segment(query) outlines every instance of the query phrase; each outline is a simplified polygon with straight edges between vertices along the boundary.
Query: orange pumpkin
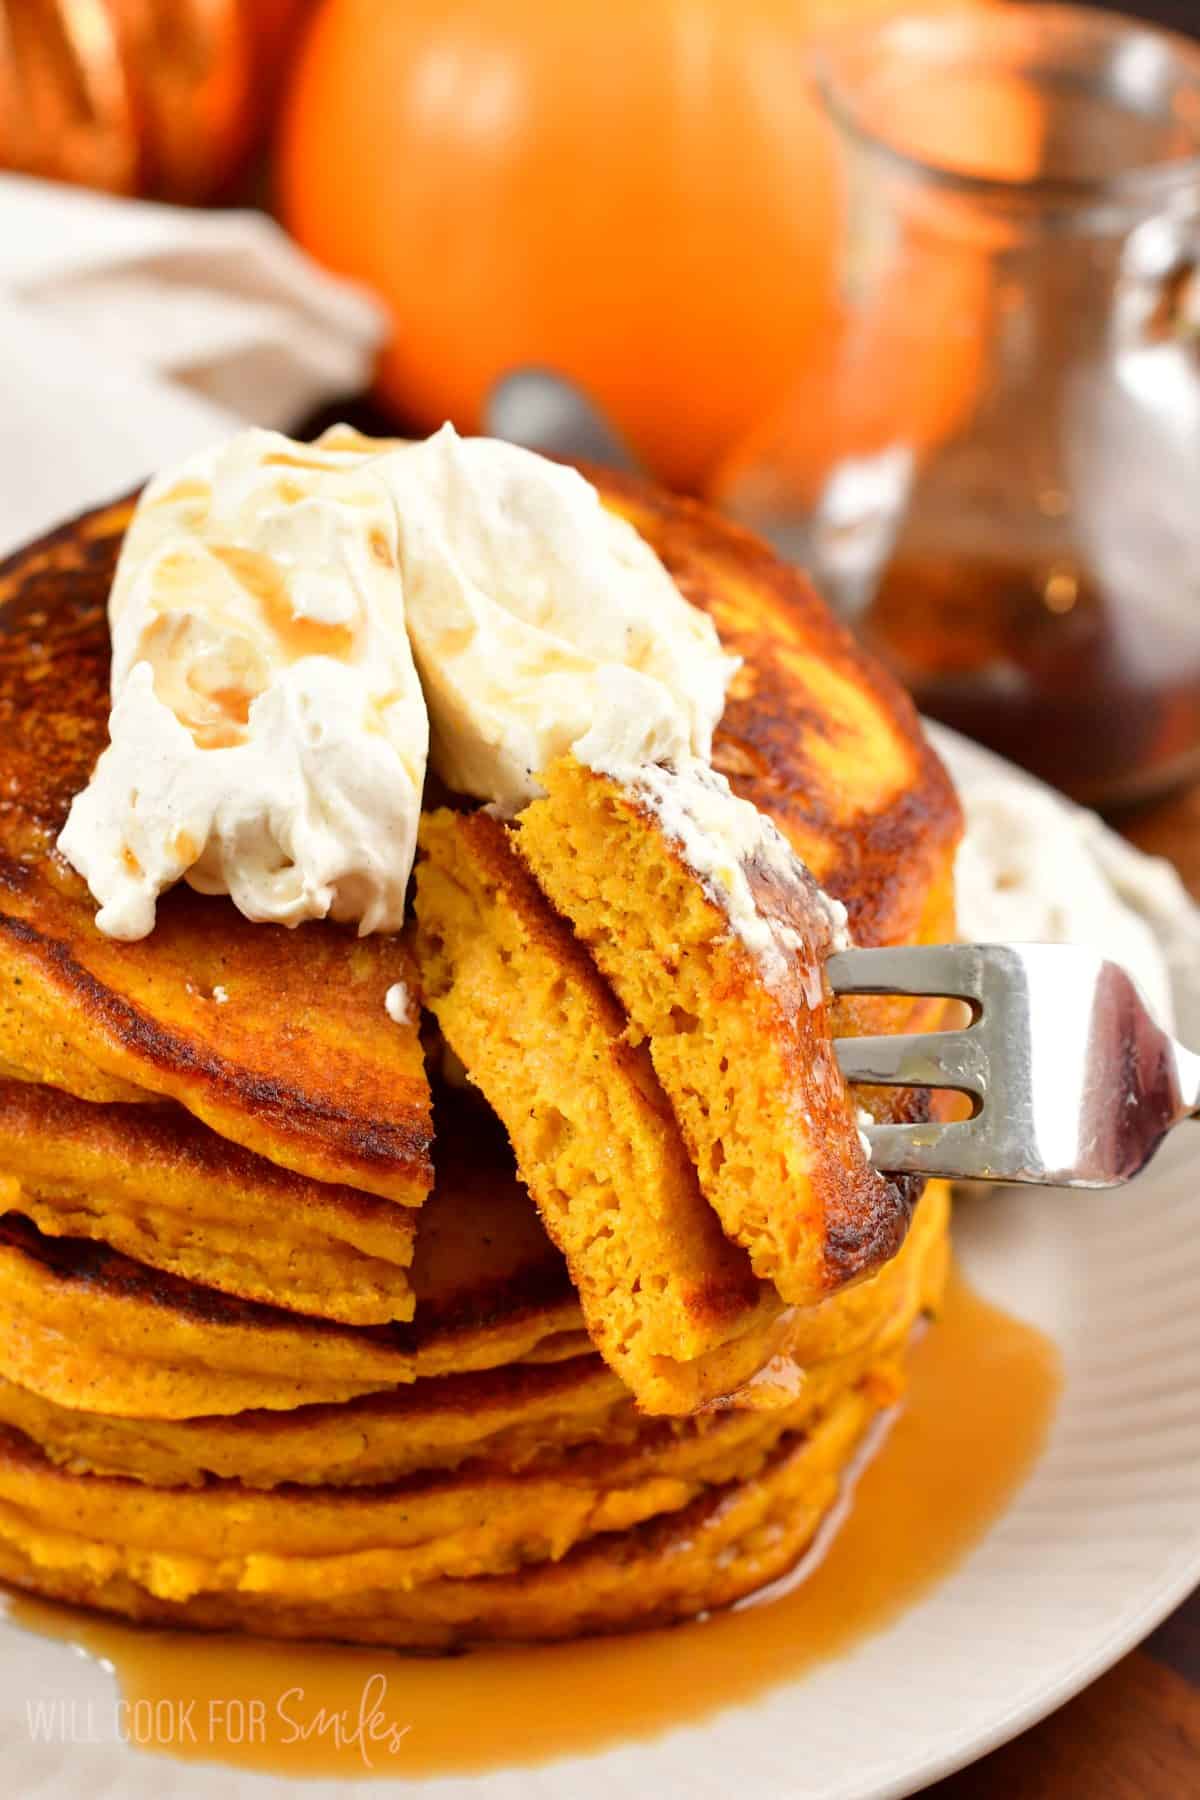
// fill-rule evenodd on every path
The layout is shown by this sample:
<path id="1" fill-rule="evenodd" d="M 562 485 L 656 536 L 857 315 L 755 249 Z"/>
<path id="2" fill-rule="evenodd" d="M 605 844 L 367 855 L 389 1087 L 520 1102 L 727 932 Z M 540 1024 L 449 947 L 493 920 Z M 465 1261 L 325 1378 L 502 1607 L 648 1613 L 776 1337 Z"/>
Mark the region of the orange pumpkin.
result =
<path id="1" fill-rule="evenodd" d="M 0 0 L 0 167 L 123 193 L 148 193 L 173 200 L 203 200 L 223 189 L 261 133 L 263 93 L 273 86 L 286 39 L 307 0 Z"/>
<path id="2" fill-rule="evenodd" d="M 379 374 L 380 393 L 408 422 L 430 429 L 447 417 L 474 430 L 491 383 L 513 366 L 536 363 L 569 373 L 604 409 L 659 476 L 680 487 L 702 488 L 722 458 L 772 406 L 835 316 L 833 253 L 839 208 L 830 135 L 808 93 L 804 46 L 811 33 L 898 9 L 904 0 L 418 0 L 324 0 L 299 59 L 284 117 L 276 169 L 284 222 L 319 260 L 376 288 L 390 307 L 394 333 Z"/>

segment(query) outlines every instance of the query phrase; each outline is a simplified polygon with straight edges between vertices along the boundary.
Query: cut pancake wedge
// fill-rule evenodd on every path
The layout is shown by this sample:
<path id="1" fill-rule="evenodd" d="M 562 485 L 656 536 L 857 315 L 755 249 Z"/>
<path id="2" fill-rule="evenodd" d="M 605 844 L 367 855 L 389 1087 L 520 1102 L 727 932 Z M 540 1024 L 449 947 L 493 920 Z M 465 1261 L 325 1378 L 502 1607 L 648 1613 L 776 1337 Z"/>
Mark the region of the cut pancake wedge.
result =
<path id="1" fill-rule="evenodd" d="M 541 775 L 546 794 L 519 817 L 514 840 L 545 895 L 590 951 L 642 1039 L 674 1110 L 703 1188 L 729 1236 L 747 1248 L 755 1271 L 790 1303 L 807 1306 L 885 1263 L 904 1241 L 914 1190 L 883 1178 L 867 1161 L 835 1058 L 821 973 L 831 929 L 805 870 L 778 851 L 783 841 L 763 819 L 763 853 L 723 875 L 740 883 L 744 908 L 753 915 L 739 935 L 723 902 L 722 877 L 698 869 L 673 821 L 700 831 L 689 788 L 669 770 L 654 770 L 655 788 L 646 791 L 593 771 L 568 756 Z M 705 803 L 748 809 L 715 777 Z"/>
<path id="2" fill-rule="evenodd" d="M 626 1042 L 624 1016 L 584 950 L 552 910 L 509 845 L 504 827 L 486 814 L 441 811 L 423 820 L 417 879 L 415 948 L 424 998 L 446 1039 L 507 1129 L 520 1171 L 552 1238 L 564 1252 L 593 1342 L 647 1411 L 679 1412 L 724 1394 L 729 1369 L 718 1356 L 706 1378 L 703 1359 L 777 1316 L 778 1297 L 754 1277 L 745 1254 L 727 1240 L 698 1186 L 675 1122 L 644 1048 Z"/>

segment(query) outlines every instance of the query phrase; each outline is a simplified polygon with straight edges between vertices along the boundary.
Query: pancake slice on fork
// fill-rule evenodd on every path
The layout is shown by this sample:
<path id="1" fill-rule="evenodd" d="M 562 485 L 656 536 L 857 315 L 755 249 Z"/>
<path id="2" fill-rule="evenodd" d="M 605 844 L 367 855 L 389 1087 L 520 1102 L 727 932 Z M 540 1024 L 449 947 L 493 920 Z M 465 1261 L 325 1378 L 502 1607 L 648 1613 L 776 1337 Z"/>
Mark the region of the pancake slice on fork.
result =
<path id="1" fill-rule="evenodd" d="M 644 1049 L 626 1041 L 624 1015 L 569 927 L 553 913 L 509 843 L 504 826 L 485 814 L 441 811 L 424 818 L 417 875 L 415 947 L 423 994 L 447 1041 L 504 1124 L 522 1174 L 548 1231 L 566 1257 L 594 1343 L 648 1411 L 683 1411 L 727 1392 L 729 1359 L 704 1359 L 766 1324 L 783 1309 L 773 1291 L 754 1277 L 745 1253 L 726 1239 L 698 1184 L 671 1111 Z"/>
<path id="2" fill-rule="evenodd" d="M 834 1053 L 820 966 L 831 937 L 827 913 L 810 879 L 786 854 L 764 858 L 784 841 L 763 820 L 763 862 L 747 862 L 740 888 L 750 920 L 736 930 L 711 878 L 694 865 L 669 820 L 691 824 L 689 778 L 658 770 L 653 805 L 638 788 L 592 771 L 569 756 L 541 774 L 547 795 L 521 814 L 514 836 L 523 856 L 551 903 L 570 923 L 617 995 L 675 1110 L 702 1188 L 730 1238 L 747 1248 L 754 1270 L 790 1304 L 808 1305 L 887 1261 L 902 1243 L 911 1210 L 910 1196 L 869 1167 Z M 717 777 L 701 791 L 719 807 L 748 808 Z"/>

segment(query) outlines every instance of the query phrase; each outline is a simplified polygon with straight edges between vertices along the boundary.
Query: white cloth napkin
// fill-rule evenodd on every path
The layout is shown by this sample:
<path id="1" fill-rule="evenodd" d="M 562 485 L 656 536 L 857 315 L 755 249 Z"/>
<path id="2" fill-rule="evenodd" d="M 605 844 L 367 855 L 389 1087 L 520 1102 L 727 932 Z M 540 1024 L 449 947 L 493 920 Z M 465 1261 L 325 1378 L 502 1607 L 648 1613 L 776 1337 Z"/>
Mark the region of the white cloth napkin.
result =
<path id="1" fill-rule="evenodd" d="M 381 311 L 364 293 L 318 269 L 266 216 L 248 212 L 202 212 L 117 199 L 15 176 L 0 176 L 0 555 L 74 513 L 124 492 L 159 467 L 252 423 L 287 429 L 327 401 L 365 386 L 384 329 Z"/>

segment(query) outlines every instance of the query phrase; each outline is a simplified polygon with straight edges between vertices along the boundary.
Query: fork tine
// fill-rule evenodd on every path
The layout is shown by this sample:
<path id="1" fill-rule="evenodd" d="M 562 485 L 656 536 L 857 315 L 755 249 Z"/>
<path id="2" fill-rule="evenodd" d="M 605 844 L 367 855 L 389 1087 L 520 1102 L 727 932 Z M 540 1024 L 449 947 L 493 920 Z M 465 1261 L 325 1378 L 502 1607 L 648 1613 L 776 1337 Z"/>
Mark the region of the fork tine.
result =
<path id="1" fill-rule="evenodd" d="M 968 1121 L 867 1125 L 866 1134 L 871 1161 L 888 1173 L 1099 1188 L 1126 1182 L 1148 1162 L 1174 1124 L 1200 1113 L 1200 1059 L 1158 1028 L 1128 973 L 1094 949 L 1041 944 L 974 945 L 851 950 L 828 959 L 829 979 L 836 992 L 940 996 L 969 1003 L 975 1018 L 965 1030 L 836 1040 L 836 1054 L 847 1081 L 963 1090 L 974 1097 L 974 1116 Z"/>
<path id="2" fill-rule="evenodd" d="M 967 1000 L 982 1005 L 985 964 L 978 945 L 942 945 L 856 949 L 835 953 L 826 960 L 825 968 L 831 988 L 836 994 L 887 994 L 937 996 Z"/>
<path id="3" fill-rule="evenodd" d="M 987 1060 L 979 1033 L 969 1030 L 905 1035 L 868 1036 L 836 1039 L 834 1047 L 844 1078 L 851 1083 L 943 1088 L 984 1096 L 987 1088 Z"/>
<path id="4" fill-rule="evenodd" d="M 870 1160 L 877 1169 L 888 1174 L 936 1175 L 948 1179 L 968 1179 L 988 1175 L 981 1165 L 981 1147 L 980 1135 L 975 1120 L 949 1123 L 930 1122 L 904 1125 L 886 1124 L 864 1127 L 870 1147 Z"/>

